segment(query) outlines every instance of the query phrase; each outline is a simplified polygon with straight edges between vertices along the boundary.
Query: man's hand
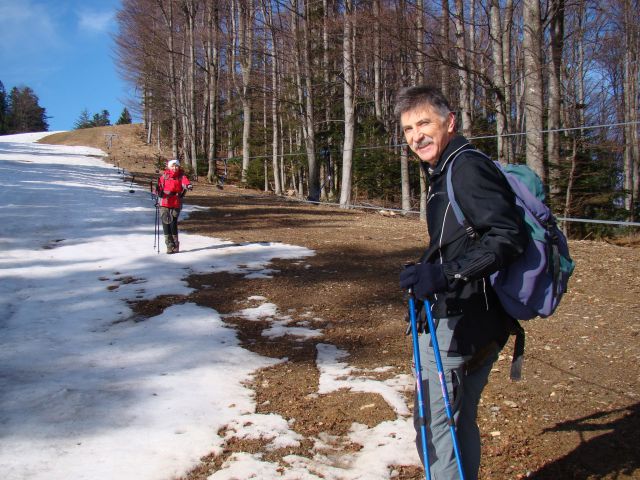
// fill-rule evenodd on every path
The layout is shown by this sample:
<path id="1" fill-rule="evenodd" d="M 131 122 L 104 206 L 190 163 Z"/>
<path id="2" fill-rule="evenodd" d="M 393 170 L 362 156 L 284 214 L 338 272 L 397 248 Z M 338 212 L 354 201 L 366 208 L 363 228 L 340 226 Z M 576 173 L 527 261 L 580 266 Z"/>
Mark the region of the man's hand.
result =
<path id="1" fill-rule="evenodd" d="M 191 191 L 193 189 L 193 185 L 189 184 L 186 187 L 187 190 Z"/>
<path id="2" fill-rule="evenodd" d="M 430 295 L 443 292 L 448 289 L 448 280 L 444 274 L 442 266 L 428 263 L 418 263 L 406 267 L 400 274 L 400 287 L 404 289 L 413 288 L 414 295 L 419 299 L 423 299 Z"/>

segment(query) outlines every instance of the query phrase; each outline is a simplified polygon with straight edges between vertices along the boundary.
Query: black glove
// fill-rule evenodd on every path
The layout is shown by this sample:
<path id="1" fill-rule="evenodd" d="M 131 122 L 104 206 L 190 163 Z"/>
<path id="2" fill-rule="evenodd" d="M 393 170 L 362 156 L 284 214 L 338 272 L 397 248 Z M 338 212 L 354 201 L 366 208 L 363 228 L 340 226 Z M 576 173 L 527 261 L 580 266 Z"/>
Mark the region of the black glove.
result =
<path id="1" fill-rule="evenodd" d="M 443 292 L 448 289 L 448 281 L 444 273 L 442 265 L 436 265 L 428 263 L 418 263 L 407 266 L 400 274 L 400 287 L 404 289 L 413 288 L 414 295 L 419 299 L 423 299 L 430 295 Z"/>
<path id="2" fill-rule="evenodd" d="M 418 300 L 414 302 L 416 321 L 416 325 L 417 333 L 429 333 L 428 325 L 426 319 L 426 313 L 422 302 Z M 406 311 L 404 320 L 408 324 L 404 335 L 411 335 L 411 321 L 410 314 L 409 310 Z"/>
<path id="3" fill-rule="evenodd" d="M 193 188 L 194 187 L 190 184 L 189 183 L 186 187 L 187 190 L 191 191 Z"/>

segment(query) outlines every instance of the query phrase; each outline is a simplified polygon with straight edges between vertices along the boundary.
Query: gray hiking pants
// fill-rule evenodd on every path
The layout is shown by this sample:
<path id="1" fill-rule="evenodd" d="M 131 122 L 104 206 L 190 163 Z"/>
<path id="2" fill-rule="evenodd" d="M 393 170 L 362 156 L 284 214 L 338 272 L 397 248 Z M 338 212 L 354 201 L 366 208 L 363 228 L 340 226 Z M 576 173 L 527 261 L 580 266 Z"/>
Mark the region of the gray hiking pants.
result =
<path id="1" fill-rule="evenodd" d="M 480 434 L 477 422 L 477 414 L 478 404 L 493 364 L 497 358 L 497 352 L 489 355 L 476 370 L 467 375 L 463 375 L 464 363 L 469 358 L 448 354 L 455 346 L 452 336 L 454 320 L 443 318 L 438 320 L 436 328 L 448 393 L 456 425 L 457 436 L 466 480 L 477 480 L 480 463 Z M 434 356 L 430 341 L 430 335 L 423 335 L 419 337 L 420 355 L 422 367 L 423 391 L 427 421 L 427 437 L 429 461 L 433 480 L 458 480 L 459 476 L 457 464 Z M 416 445 L 423 464 L 419 414 L 416 393 L 414 413 L 414 426 L 416 430 Z"/>

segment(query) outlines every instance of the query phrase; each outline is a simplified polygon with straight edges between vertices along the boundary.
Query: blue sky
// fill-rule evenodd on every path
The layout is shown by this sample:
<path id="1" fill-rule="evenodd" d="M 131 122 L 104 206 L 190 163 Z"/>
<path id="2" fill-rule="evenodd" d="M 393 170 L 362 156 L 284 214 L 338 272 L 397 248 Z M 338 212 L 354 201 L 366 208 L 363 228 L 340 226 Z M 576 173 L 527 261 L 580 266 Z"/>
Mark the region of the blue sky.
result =
<path id="1" fill-rule="evenodd" d="M 14 86 L 30 86 L 39 98 L 40 106 L 44 107 L 49 118 L 49 130 L 71 130 L 84 108 L 92 115 L 105 109 L 109 111 L 111 122 L 115 123 L 126 105 L 130 105 L 136 92 L 119 77 L 116 66 L 113 35 L 116 31 L 115 15 L 120 6 L 120 0 L 0 0 L 0 79 L 8 93 Z"/>

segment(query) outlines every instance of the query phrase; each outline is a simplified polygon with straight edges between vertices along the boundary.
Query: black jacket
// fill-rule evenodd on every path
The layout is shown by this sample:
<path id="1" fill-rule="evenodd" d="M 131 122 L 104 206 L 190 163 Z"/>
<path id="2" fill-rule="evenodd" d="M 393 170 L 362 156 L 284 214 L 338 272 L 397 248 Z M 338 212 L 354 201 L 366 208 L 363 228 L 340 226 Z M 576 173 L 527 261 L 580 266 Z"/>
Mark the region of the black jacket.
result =
<path id="1" fill-rule="evenodd" d="M 434 295 L 432 299 L 432 312 L 436 318 L 460 318 L 455 325 L 453 336 L 456 340 L 456 353 L 464 355 L 472 354 L 494 341 L 501 347 L 506 341 L 514 322 L 503 310 L 495 293 L 490 285 L 489 276 L 514 259 L 523 252 L 528 240 L 522 215 L 517 209 L 514 195 L 502 173 L 492 161 L 477 152 L 463 136 L 455 136 L 448 145 L 434 169 L 428 169 L 429 187 L 427 210 L 427 219 L 430 243 L 422 261 L 442 264 L 449 284 L 449 292 Z M 477 237 L 472 238 L 458 222 L 447 195 L 446 176 L 452 158 L 457 154 L 451 179 L 457 202 Z"/>

